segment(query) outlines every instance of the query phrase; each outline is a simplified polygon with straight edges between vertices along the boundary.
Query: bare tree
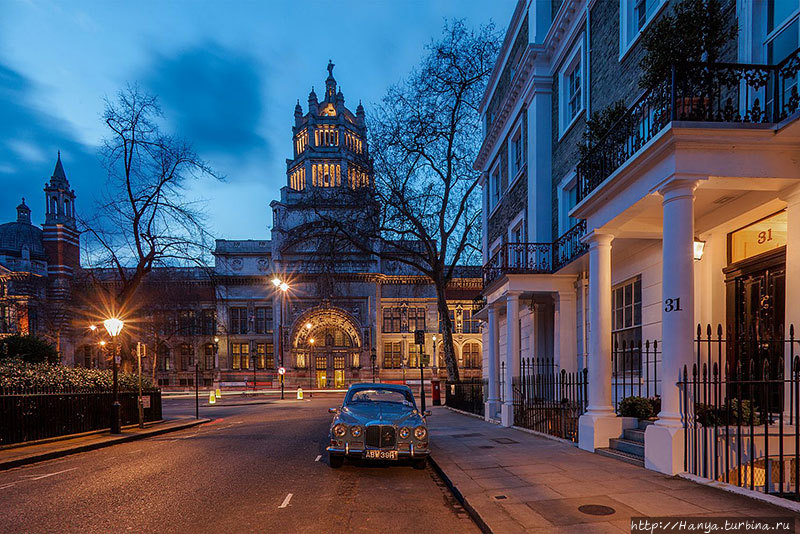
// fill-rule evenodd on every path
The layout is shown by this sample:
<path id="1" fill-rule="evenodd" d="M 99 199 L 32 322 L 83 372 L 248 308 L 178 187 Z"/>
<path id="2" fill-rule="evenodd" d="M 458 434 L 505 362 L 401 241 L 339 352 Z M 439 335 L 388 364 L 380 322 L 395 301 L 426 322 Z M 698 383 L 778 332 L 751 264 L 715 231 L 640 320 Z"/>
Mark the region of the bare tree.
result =
<path id="1" fill-rule="evenodd" d="M 187 264 L 200 264 L 209 252 L 211 239 L 205 228 L 201 201 L 192 201 L 185 198 L 186 186 L 190 180 L 205 176 L 221 179 L 193 150 L 185 141 L 162 133 L 159 123 L 163 116 L 156 97 L 145 93 L 136 86 L 130 86 L 118 93 L 116 100 L 106 100 L 103 119 L 109 131 L 102 148 L 102 158 L 108 174 L 106 189 L 93 217 L 82 222 L 88 243 L 87 260 L 95 267 L 112 268 L 119 282 L 111 287 L 108 305 L 113 313 L 126 313 L 141 282 L 154 267 Z"/>
<path id="2" fill-rule="evenodd" d="M 452 21 L 445 24 L 441 37 L 427 46 L 427 52 L 420 64 L 406 79 L 392 87 L 370 116 L 370 148 L 374 163 L 375 186 L 353 188 L 338 197 L 338 208 L 319 209 L 318 214 L 325 226 L 333 227 L 365 252 L 379 255 L 382 259 L 405 264 L 431 279 L 436 290 L 448 379 L 459 380 L 445 290 L 460 265 L 474 263 L 480 256 L 480 200 L 478 186 L 479 173 L 472 167 L 482 140 L 479 107 L 498 52 L 499 37 L 492 24 L 472 31 L 461 21 Z"/>

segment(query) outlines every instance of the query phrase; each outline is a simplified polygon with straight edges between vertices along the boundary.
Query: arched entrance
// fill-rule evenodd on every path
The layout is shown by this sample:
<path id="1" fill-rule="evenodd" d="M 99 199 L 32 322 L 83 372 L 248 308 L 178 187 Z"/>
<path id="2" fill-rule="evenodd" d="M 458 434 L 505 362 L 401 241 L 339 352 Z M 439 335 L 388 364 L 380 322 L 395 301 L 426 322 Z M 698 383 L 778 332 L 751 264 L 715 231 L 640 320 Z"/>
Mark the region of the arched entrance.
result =
<path id="1" fill-rule="evenodd" d="M 358 324 L 354 317 L 342 309 L 323 305 L 306 311 L 293 323 L 291 333 L 291 344 L 297 369 L 308 369 L 309 385 L 318 388 L 345 388 L 354 371 L 361 367 L 360 354 L 363 345 L 361 332 Z"/>

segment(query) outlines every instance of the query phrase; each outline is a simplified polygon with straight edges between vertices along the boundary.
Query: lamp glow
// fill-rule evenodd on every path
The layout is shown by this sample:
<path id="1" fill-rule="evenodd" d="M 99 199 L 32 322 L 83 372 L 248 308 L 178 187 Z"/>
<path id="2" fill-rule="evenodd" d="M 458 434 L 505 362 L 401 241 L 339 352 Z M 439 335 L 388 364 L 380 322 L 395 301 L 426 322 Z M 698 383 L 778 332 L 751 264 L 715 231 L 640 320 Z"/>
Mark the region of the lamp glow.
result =
<path id="1" fill-rule="evenodd" d="M 108 333 L 112 338 L 117 336 L 121 331 L 123 327 L 124 323 L 120 319 L 116 318 L 109 318 L 104 321 L 104 325 Z"/>
<path id="2" fill-rule="evenodd" d="M 282 283 L 281 280 L 276 277 L 272 279 L 272 282 L 275 287 L 279 287 L 281 284 Z"/>
<path id="3" fill-rule="evenodd" d="M 308 321 L 305 325 L 305 328 L 309 330 L 312 328 L 312 324 L 309 322 Z"/>
<path id="4" fill-rule="evenodd" d="M 94 332 L 95 330 L 96 332 L 97 326 L 93 324 L 89 326 L 89 329 Z"/>
<path id="5" fill-rule="evenodd" d="M 285 292 L 289 289 L 289 285 L 287 283 L 283 282 L 281 282 L 279 286 L 279 289 L 284 292 Z"/>
<path id="6" fill-rule="evenodd" d="M 695 238 L 693 244 L 693 257 L 695 261 L 699 261 L 702 259 L 704 251 L 705 241 L 700 240 L 697 238 Z"/>

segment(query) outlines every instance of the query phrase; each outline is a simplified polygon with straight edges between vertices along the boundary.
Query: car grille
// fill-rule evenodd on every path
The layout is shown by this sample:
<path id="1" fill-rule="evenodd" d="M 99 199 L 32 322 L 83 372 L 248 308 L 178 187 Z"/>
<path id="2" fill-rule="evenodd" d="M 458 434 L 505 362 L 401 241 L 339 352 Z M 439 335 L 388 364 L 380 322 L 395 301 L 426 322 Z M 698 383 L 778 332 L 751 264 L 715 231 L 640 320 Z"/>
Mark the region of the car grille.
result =
<path id="1" fill-rule="evenodd" d="M 383 448 L 394 447 L 396 443 L 396 433 L 394 427 L 389 425 L 371 425 L 366 427 L 365 438 L 365 443 L 367 447 Z"/>

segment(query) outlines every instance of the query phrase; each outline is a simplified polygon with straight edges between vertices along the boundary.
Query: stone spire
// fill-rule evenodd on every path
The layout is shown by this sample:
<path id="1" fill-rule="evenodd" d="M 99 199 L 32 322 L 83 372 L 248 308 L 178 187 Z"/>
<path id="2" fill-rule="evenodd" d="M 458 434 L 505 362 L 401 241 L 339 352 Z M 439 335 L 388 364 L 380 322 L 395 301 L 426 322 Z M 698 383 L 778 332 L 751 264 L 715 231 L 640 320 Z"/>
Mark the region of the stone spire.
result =
<path id="1" fill-rule="evenodd" d="M 333 69 L 335 65 L 330 59 L 327 68 L 329 74 L 326 80 L 326 87 L 325 100 L 331 102 L 334 100 L 336 93 L 336 81 L 333 75 Z"/>
<path id="2" fill-rule="evenodd" d="M 17 222 L 31 224 L 31 212 L 30 208 L 26 204 L 23 196 L 21 204 L 17 206 Z"/>
<path id="3" fill-rule="evenodd" d="M 316 113 L 318 109 L 318 99 L 313 86 L 310 93 L 309 92 L 308 100 L 309 112 Z"/>
<path id="4" fill-rule="evenodd" d="M 54 171 L 50 181 L 52 187 L 64 187 L 68 188 L 69 186 L 63 167 L 60 157 L 60 149 L 58 152 L 58 156 Z"/>

